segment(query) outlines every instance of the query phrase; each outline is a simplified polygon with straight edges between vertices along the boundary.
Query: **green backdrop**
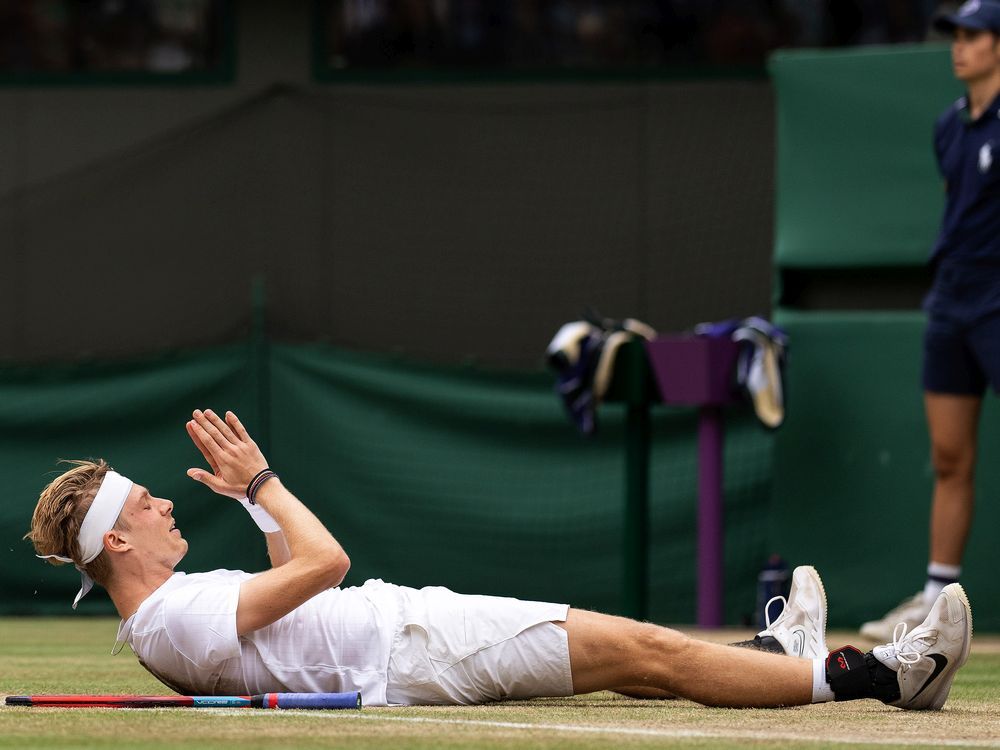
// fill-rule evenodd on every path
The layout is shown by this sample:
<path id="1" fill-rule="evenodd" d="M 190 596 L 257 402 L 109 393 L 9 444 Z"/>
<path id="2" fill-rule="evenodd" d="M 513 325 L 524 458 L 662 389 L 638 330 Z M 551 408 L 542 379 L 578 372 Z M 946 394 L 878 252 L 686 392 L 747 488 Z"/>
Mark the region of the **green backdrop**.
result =
<path id="1" fill-rule="evenodd" d="M 12 491 L 0 508 L 0 535 L 7 564 L 0 568 L 0 613 L 67 613 L 79 578 L 71 568 L 54 568 L 32 558 L 30 544 L 21 540 L 39 491 L 60 457 L 103 455 L 119 469 L 175 502 L 175 516 L 192 549 L 180 569 L 191 571 L 224 567 L 259 569 L 266 564 L 263 540 L 240 507 L 214 496 L 183 474 L 200 459 L 182 427 L 193 407 L 233 408 L 269 449 L 269 459 L 291 489 L 318 513 L 348 550 L 353 565 L 345 584 L 358 584 L 371 576 L 409 585 L 444 584 L 461 591 L 554 600 L 614 612 L 622 609 L 624 451 L 623 408 L 602 406 L 600 436 L 592 441 L 579 437 L 564 416 L 547 372 L 491 372 L 465 367 L 424 366 L 388 357 L 317 346 L 275 344 L 189 352 L 129 363 L 7 369 L 0 371 L 0 466 Z M 693 411 L 655 407 L 653 421 L 650 578 L 650 615 L 658 621 L 694 621 L 696 466 Z M 727 620 L 736 623 L 754 610 L 756 573 L 769 551 L 765 543 L 772 439 L 741 410 L 732 412 L 727 449 Z M 108 613 L 111 604 L 103 593 L 86 598 L 79 612 Z"/>
<path id="2" fill-rule="evenodd" d="M 947 48 L 935 44 L 845 51 L 789 51 L 773 56 L 770 68 L 777 92 L 777 140 L 775 263 L 780 267 L 852 267 L 923 264 L 943 208 L 943 184 L 934 161 L 932 141 L 934 119 L 963 92 L 951 74 Z"/>
<path id="3" fill-rule="evenodd" d="M 793 559 L 810 556 L 823 574 L 830 602 L 831 625 L 853 625 L 880 616 L 904 597 L 922 588 L 925 576 L 932 477 L 920 382 L 920 355 L 924 316 L 917 312 L 885 312 L 798 313 L 785 310 L 778 319 L 795 341 L 789 381 L 790 414 L 775 444 L 774 495 L 771 535 L 776 547 Z M 995 397 L 986 399 L 982 421 L 977 482 L 978 505 L 962 577 L 973 604 L 977 629 L 1000 629 L 1000 581 L 995 574 L 998 556 L 993 537 L 1000 522 L 1000 475 L 992 458 L 1000 451 L 1000 418 Z"/>

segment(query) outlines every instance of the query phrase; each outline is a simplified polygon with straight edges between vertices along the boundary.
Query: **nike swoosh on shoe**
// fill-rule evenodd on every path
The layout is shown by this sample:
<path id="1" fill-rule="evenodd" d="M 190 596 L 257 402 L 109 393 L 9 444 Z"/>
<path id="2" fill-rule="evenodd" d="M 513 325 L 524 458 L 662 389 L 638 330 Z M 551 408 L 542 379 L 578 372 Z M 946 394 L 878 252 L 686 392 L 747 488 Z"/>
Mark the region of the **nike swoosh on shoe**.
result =
<path id="1" fill-rule="evenodd" d="M 804 653 L 806 641 L 804 630 L 798 629 L 793 631 L 790 645 L 791 647 L 791 655 L 798 657 L 802 657 Z"/>
<path id="2" fill-rule="evenodd" d="M 911 701 L 921 694 L 948 665 L 948 660 L 943 654 L 933 653 L 928 655 L 935 663 L 935 669 L 920 688 L 914 695 Z"/>

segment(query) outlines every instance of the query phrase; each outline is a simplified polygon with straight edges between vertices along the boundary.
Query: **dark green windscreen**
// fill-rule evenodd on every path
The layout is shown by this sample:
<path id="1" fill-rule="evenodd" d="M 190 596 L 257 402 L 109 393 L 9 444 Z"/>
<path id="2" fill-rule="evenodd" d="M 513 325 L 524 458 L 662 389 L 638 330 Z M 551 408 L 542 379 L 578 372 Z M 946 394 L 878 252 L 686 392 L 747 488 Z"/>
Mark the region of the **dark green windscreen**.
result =
<path id="1" fill-rule="evenodd" d="M 833 267 L 915 265 L 925 262 L 937 230 L 943 204 L 943 184 L 937 170 L 933 149 L 933 127 L 936 117 L 961 95 L 962 89 L 952 76 L 948 49 L 937 45 L 850 51 L 808 51 L 780 53 L 771 60 L 771 71 L 777 95 L 777 176 L 775 258 L 778 267 Z"/>
<path id="2" fill-rule="evenodd" d="M 799 313 L 783 310 L 778 318 L 794 341 L 789 371 L 789 417 L 775 444 L 772 529 L 773 544 L 791 559 L 811 558 L 823 576 L 830 601 L 830 625 L 851 627 L 879 616 L 924 585 L 928 546 L 928 523 L 932 484 L 929 446 L 923 411 L 920 377 L 923 317 L 921 313 L 822 312 Z M 986 398 L 980 433 L 977 513 L 964 562 L 963 582 L 975 607 L 976 627 L 987 631 L 1000 627 L 1000 584 L 995 573 L 997 555 L 993 537 L 1000 520 L 1000 478 L 991 459 L 1000 449 L 1000 419 L 996 398 Z"/>
<path id="3" fill-rule="evenodd" d="M 0 464 L 11 492 L 0 508 L 0 533 L 6 564 L 0 568 L 0 613 L 67 613 L 79 578 L 70 568 L 55 569 L 33 558 L 29 543 L 21 541 L 37 496 L 59 457 L 103 455 L 121 471 L 175 502 L 175 516 L 192 549 L 179 568 L 190 571 L 227 567 L 255 570 L 267 565 L 263 540 L 245 513 L 232 502 L 215 496 L 183 474 L 200 459 L 182 428 L 192 407 L 234 408 L 269 451 L 270 463 L 343 543 L 353 561 L 346 585 L 374 577 L 415 586 L 443 584 L 460 591 L 553 600 L 615 612 L 623 607 L 624 416 L 622 406 L 606 405 L 600 413 L 601 435 L 590 442 L 579 437 L 564 416 L 546 372 L 496 373 L 465 367 L 433 367 L 320 346 L 273 345 L 262 365 L 251 346 L 230 347 L 125 364 L 96 364 L 62 368 L 0 369 Z M 692 622 L 695 616 L 696 417 L 692 411 L 654 407 L 651 487 L 650 616 L 659 621 Z M 765 542 L 772 439 L 741 410 L 732 411 L 727 446 L 727 621 L 737 623 L 753 609 L 756 574 L 768 552 Z M 110 601 L 99 591 L 81 603 L 80 612 L 111 612 Z"/>

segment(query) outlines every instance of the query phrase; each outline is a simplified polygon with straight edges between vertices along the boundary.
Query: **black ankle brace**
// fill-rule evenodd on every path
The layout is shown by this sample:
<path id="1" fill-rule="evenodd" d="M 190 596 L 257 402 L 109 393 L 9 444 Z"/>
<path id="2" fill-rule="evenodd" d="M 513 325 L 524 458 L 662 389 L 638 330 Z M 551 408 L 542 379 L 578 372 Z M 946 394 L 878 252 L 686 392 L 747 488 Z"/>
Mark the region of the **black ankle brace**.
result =
<path id="1" fill-rule="evenodd" d="M 856 647 L 846 646 L 830 652 L 826 661 L 826 669 L 827 679 L 837 701 L 850 700 L 869 697 L 873 696 L 872 682 L 869 677 L 865 657 Z"/>
<path id="2" fill-rule="evenodd" d="M 837 701 L 851 700 L 862 698 L 875 698 L 887 703 L 900 699 L 900 692 L 895 671 L 887 667 L 877 660 L 871 652 L 863 655 L 856 647 L 846 646 L 830 652 L 826 662 L 826 671 L 827 679 Z"/>
<path id="3" fill-rule="evenodd" d="M 895 671 L 887 667 L 876 659 L 871 651 L 865 655 L 866 663 L 872 681 L 874 697 L 885 703 L 892 703 L 900 699 L 901 693 L 897 675 Z"/>

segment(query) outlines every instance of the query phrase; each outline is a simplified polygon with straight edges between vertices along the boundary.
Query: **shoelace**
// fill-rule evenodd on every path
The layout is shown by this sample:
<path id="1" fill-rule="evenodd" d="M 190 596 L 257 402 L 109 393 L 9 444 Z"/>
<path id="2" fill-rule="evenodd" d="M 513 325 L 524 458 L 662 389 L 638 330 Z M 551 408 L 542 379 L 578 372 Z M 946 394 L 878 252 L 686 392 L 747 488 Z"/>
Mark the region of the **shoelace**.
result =
<path id="1" fill-rule="evenodd" d="M 927 646 L 934 645 L 932 640 L 936 635 L 936 631 L 930 630 L 915 636 L 911 635 L 910 641 L 903 642 L 906 638 L 908 627 L 905 622 L 899 622 L 894 628 L 892 646 L 897 660 L 903 665 L 914 665 L 922 659 L 923 655 L 913 647 L 913 642 L 921 640 L 926 642 Z M 903 650 L 904 646 L 909 648 Z"/>
<path id="2" fill-rule="evenodd" d="M 772 603 L 780 600 L 783 604 L 781 611 L 774 622 L 776 623 L 784 613 L 787 606 L 787 600 L 782 594 L 771 598 L 764 607 L 765 621 L 766 625 L 765 630 L 769 630 L 772 626 L 772 623 L 770 615 L 770 607 Z"/>

